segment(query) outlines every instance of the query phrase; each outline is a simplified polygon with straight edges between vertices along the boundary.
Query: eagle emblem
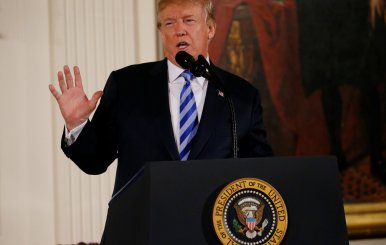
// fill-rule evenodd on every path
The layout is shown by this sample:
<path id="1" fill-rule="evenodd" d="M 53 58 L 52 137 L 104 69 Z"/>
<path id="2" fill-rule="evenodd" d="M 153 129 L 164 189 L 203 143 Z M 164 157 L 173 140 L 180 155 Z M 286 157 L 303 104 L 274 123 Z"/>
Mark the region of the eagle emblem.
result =
<path id="1" fill-rule="evenodd" d="M 234 244 L 245 245 L 265 245 L 272 244 L 279 245 L 283 241 L 287 229 L 288 219 L 287 209 L 283 199 L 278 191 L 268 183 L 262 180 L 254 178 L 240 178 L 231 182 L 220 191 L 214 204 L 212 215 L 213 227 L 220 242 L 224 245 Z"/>
<path id="2" fill-rule="evenodd" d="M 261 201 L 254 197 L 245 197 L 241 199 L 233 205 L 236 211 L 238 221 L 244 226 L 237 230 L 240 233 L 244 235 L 250 239 L 254 239 L 257 235 L 262 236 L 263 229 L 268 225 L 268 221 L 269 220 L 265 219 L 260 227 L 258 227 L 262 219 L 265 205 Z"/>

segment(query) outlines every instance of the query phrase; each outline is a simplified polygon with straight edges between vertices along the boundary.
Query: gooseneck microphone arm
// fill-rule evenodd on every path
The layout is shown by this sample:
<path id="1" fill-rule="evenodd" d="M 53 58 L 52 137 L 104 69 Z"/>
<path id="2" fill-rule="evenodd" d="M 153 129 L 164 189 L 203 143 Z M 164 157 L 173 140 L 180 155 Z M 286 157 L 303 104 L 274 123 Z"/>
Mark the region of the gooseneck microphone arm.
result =
<path id="1" fill-rule="evenodd" d="M 233 149 L 233 157 L 236 158 L 238 157 L 238 151 L 237 130 L 237 126 L 236 122 L 235 111 L 232 99 L 229 91 L 224 85 L 213 70 L 211 68 L 209 64 L 205 58 L 201 55 L 199 55 L 196 62 L 191 55 L 184 51 L 179 51 L 175 58 L 177 62 L 182 68 L 190 70 L 194 76 L 198 77 L 201 76 L 205 78 L 216 86 L 219 91 L 222 91 L 227 102 L 230 117 L 231 121 L 232 141 Z"/>

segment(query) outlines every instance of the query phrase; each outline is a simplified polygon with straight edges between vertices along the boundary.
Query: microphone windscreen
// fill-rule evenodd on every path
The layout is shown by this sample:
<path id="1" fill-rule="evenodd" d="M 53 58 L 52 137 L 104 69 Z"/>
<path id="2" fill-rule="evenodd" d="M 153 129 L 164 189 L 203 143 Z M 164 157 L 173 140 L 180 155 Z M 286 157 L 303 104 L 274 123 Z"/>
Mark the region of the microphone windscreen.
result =
<path id="1" fill-rule="evenodd" d="M 207 68 L 209 67 L 209 63 L 208 62 L 203 55 L 200 54 L 198 57 L 197 62 L 201 65 L 205 66 Z"/>
<path id="2" fill-rule="evenodd" d="M 175 59 L 178 64 L 184 69 L 192 69 L 194 66 L 195 59 L 191 55 L 184 51 L 179 51 L 176 55 Z"/>

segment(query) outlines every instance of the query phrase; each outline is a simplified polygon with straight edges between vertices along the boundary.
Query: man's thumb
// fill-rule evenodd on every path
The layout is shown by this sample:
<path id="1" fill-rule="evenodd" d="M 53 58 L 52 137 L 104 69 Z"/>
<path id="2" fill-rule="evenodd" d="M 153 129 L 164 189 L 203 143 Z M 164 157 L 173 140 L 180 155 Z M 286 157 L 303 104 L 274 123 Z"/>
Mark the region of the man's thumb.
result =
<path id="1" fill-rule="evenodd" d="M 103 91 L 98 91 L 94 93 L 91 99 L 91 101 L 94 107 L 96 106 L 96 104 L 103 94 Z"/>

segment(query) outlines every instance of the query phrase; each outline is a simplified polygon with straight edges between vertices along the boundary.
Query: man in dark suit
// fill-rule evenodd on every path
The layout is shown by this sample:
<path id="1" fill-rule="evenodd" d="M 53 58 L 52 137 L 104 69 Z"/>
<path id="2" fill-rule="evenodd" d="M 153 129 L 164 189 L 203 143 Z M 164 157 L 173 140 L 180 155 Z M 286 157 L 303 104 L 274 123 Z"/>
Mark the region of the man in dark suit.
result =
<path id="1" fill-rule="evenodd" d="M 182 140 L 180 133 L 180 94 L 187 82 L 181 75 L 184 70 L 176 63 L 175 56 L 182 49 L 196 58 L 201 54 L 209 60 L 208 46 L 215 33 L 215 24 L 211 0 L 182 1 L 170 0 L 161 0 L 158 4 L 158 29 L 161 35 L 166 59 L 156 62 L 134 65 L 112 72 L 103 91 L 96 92 L 89 101 L 83 90 L 79 68 L 74 66 L 74 81 L 68 65 L 64 67 L 64 73 L 57 73 L 61 94 L 50 84 L 50 90 L 58 103 L 66 125 L 62 141 L 62 150 L 87 174 L 99 174 L 105 172 L 108 166 L 118 157 L 118 163 L 114 194 L 148 161 L 160 161 L 181 160 Z M 199 124 L 189 144 L 188 159 L 213 159 L 232 157 L 232 136 L 227 103 L 223 92 L 201 77 L 193 77 L 190 81 L 190 89 L 194 95 L 194 107 Z M 262 119 L 262 109 L 258 91 L 246 81 L 211 64 L 212 69 L 231 93 L 235 109 L 240 157 L 272 156 L 272 148 L 268 145 Z M 91 121 L 87 120 L 95 108 L 100 97 L 101 101 Z"/>

